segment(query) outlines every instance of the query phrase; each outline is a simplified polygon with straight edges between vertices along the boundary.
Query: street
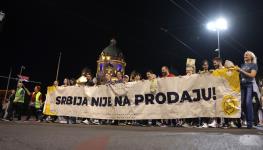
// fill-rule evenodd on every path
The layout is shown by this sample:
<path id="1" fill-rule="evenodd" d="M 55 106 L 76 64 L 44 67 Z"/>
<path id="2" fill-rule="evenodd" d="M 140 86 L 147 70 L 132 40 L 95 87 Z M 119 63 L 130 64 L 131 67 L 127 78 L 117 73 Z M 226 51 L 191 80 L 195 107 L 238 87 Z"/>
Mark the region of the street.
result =
<path id="1" fill-rule="evenodd" d="M 234 149 L 247 150 L 253 149 L 254 150 L 262 150 L 263 146 L 263 129 L 215 129 L 207 128 L 209 129 L 189 128 L 178 128 L 144 127 L 120 126 L 95 126 L 78 124 L 72 125 L 52 123 L 24 122 L 8 122 L 0 121 L 0 149 L 3 150 L 52 150 L 126 150 L 132 150 L 136 149 L 141 150 L 153 150 L 151 149 L 160 150 L 177 150 L 181 149 L 192 150 Z"/>

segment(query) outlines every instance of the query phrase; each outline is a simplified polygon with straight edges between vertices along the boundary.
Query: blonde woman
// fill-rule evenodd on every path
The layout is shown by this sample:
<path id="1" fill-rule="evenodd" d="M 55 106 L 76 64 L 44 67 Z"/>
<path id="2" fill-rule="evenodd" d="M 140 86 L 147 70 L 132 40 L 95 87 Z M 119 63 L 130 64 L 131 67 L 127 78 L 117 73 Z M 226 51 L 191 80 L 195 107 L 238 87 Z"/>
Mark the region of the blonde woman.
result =
<path id="1" fill-rule="evenodd" d="M 241 65 L 241 68 L 238 68 L 239 71 L 241 75 L 241 101 L 243 110 L 245 113 L 247 124 L 247 128 L 250 129 L 252 128 L 253 124 L 253 107 L 252 103 L 253 85 L 253 81 L 254 81 L 257 74 L 258 68 L 257 63 L 257 59 L 254 53 L 250 51 L 246 51 L 244 55 L 244 64 Z"/>

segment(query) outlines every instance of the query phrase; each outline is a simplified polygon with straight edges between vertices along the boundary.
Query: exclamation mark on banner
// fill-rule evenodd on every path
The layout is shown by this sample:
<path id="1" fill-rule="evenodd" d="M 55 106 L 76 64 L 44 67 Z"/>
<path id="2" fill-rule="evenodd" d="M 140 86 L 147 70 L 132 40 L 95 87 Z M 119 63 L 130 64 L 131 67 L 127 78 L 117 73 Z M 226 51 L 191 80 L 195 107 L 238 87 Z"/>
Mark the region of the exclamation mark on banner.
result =
<path id="1" fill-rule="evenodd" d="M 212 87 L 213 95 L 213 100 L 216 100 L 216 92 L 215 87 Z"/>

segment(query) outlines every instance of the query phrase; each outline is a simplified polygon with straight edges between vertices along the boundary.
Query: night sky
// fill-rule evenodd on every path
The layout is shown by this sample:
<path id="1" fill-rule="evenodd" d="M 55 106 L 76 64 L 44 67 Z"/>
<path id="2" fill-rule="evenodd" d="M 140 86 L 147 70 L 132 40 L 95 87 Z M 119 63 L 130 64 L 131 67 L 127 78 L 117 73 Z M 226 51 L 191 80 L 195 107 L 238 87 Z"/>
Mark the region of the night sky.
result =
<path id="1" fill-rule="evenodd" d="M 197 59 L 197 68 L 200 68 L 201 61 L 204 59 L 210 60 L 218 54 L 214 51 L 217 47 L 217 37 L 216 32 L 208 31 L 205 27 L 207 22 L 221 16 L 225 17 L 229 21 L 229 26 L 228 30 L 221 32 L 221 50 L 223 59 L 229 59 L 239 66 L 243 61 L 243 53 L 247 50 L 253 51 L 257 56 L 260 69 L 263 62 L 262 38 L 263 32 L 263 0 L 257 0 L 149 0 L 134 0 L 130 1 L 124 0 L 121 1 L 111 0 L 104 1 L 100 0 L 71 1 L 59 0 L 30 0 L 26 1 L 18 0 L 11 0 L 6 3 L 0 2 L 0 9 L 7 15 L 1 24 L 0 41 L 1 58 L 0 61 L 0 75 L 8 76 L 10 67 L 13 69 L 13 78 L 19 73 L 21 64 L 26 67 L 22 74 L 29 76 L 31 80 L 43 82 L 43 86 L 51 85 L 55 77 L 59 52 L 62 52 L 61 68 L 58 80 L 62 81 L 64 77 L 79 77 L 82 68 L 86 66 L 92 69 L 94 74 L 96 70 L 96 62 L 101 51 L 108 45 L 111 38 L 117 38 L 118 46 L 123 52 L 127 63 L 126 71 L 129 75 L 132 70 L 136 70 L 144 75 L 149 68 L 159 75 L 161 66 L 166 64 L 176 74 L 184 75 L 186 60 L 188 57 Z M 0 89 L 5 88 L 7 81 L 6 79 L 0 79 Z M 258 72 L 262 77 L 262 70 Z M 13 81 L 12 86 L 16 83 Z"/>

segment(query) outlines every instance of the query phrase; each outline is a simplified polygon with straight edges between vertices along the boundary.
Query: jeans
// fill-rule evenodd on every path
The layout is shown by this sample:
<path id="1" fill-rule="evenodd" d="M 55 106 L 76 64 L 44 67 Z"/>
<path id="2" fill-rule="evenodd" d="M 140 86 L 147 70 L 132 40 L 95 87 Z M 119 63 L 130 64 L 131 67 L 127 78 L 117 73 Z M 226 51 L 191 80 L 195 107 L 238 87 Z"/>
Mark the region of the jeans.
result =
<path id="1" fill-rule="evenodd" d="M 253 120 L 253 106 L 252 101 L 253 85 L 251 84 L 245 84 L 247 85 L 242 85 L 241 88 L 241 101 L 242 107 L 246 117 L 247 123 L 247 127 L 250 128 L 251 128 L 253 123 L 252 124 Z"/>

